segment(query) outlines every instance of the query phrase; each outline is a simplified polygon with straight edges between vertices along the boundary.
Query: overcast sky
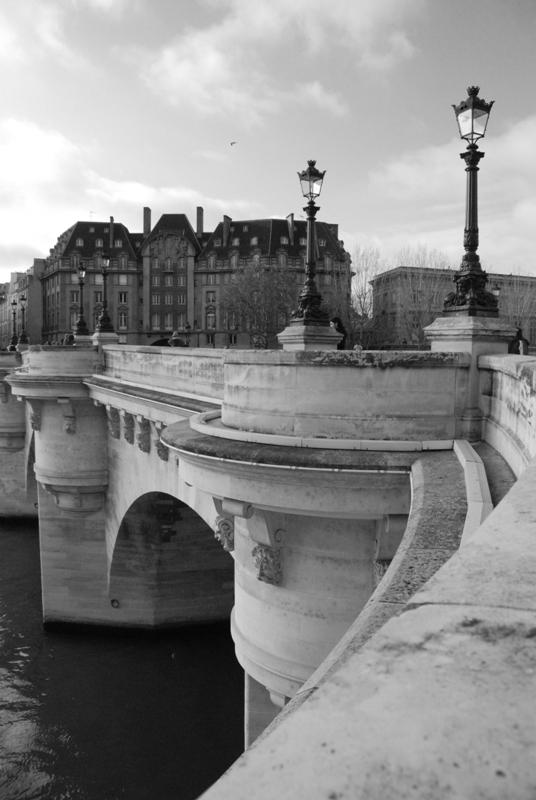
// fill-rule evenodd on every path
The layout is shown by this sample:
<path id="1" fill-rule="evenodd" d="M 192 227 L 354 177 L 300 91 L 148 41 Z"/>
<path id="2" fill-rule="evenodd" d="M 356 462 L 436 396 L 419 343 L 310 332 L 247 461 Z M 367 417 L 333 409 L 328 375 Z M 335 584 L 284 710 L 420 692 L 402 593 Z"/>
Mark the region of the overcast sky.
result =
<path id="1" fill-rule="evenodd" d="M 205 227 L 212 230 L 225 212 L 235 219 L 303 214 L 297 173 L 313 157 L 326 173 L 319 217 L 338 224 L 346 246 L 374 244 L 390 259 L 404 246 L 419 243 L 445 251 L 457 263 L 463 253 L 465 174 L 452 104 L 465 98 L 468 85 L 480 85 L 480 96 L 495 103 L 482 149 L 487 153 L 480 166 L 480 253 L 484 269 L 508 273 L 517 268 L 536 275 L 536 0 L 0 0 L 0 58 L 3 78 L 0 88 L 0 278 L 5 280 L 11 271 L 28 269 L 35 257 L 44 257 L 59 235 L 77 220 L 116 218 L 134 232 L 142 229 L 142 206 L 152 207 L 154 223 L 162 213 L 185 212 L 195 226 L 195 206 L 205 208 Z"/>

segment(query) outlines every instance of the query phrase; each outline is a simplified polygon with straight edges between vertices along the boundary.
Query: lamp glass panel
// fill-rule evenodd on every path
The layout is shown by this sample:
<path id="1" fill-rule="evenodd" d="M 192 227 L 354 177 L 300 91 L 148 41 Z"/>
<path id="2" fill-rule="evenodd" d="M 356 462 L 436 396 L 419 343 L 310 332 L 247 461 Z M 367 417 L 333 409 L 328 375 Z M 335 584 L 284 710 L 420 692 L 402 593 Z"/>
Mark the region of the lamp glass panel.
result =
<path id="1" fill-rule="evenodd" d="M 472 139 L 472 125 L 473 113 L 472 109 L 468 108 L 465 110 L 460 112 L 457 117 L 458 124 L 460 132 L 460 137 L 468 139 Z"/>
<path id="2" fill-rule="evenodd" d="M 480 138 L 484 136 L 486 128 L 489 115 L 486 111 L 478 109 L 474 109 L 473 114 L 473 126 L 474 138 Z"/>

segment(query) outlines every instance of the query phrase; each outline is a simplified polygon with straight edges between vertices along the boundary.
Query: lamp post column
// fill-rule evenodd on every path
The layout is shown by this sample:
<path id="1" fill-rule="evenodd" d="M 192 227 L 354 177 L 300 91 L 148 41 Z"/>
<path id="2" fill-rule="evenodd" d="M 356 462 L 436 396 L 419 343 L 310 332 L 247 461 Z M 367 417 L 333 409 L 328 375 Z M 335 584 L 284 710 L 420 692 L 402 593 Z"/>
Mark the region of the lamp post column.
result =
<path id="1" fill-rule="evenodd" d="M 102 259 L 103 296 L 103 303 L 101 312 L 96 329 L 98 333 L 115 333 L 112 321 L 109 315 L 108 310 L 107 280 L 109 275 L 108 271 L 109 259 L 103 254 Z"/>
<path id="2" fill-rule="evenodd" d="M 79 287 L 80 297 L 80 305 L 79 314 L 75 328 L 74 333 L 76 337 L 89 337 L 89 330 L 84 315 L 84 294 L 83 290 L 84 288 L 85 268 L 81 261 L 78 270 Z"/>
<path id="3" fill-rule="evenodd" d="M 21 345 L 21 344 L 25 345 L 29 344 L 29 340 L 27 334 L 25 330 L 26 314 L 26 296 L 21 294 L 20 300 L 22 316 L 22 328 L 18 340 L 18 344 Z"/>
<path id="4" fill-rule="evenodd" d="M 308 169 L 298 173 L 304 197 L 309 201 L 305 207 L 307 227 L 306 250 L 305 282 L 298 300 L 298 308 L 291 313 L 290 325 L 277 336 L 284 350 L 335 350 L 342 336 L 331 327 L 328 314 L 322 303 L 322 296 L 318 290 L 316 282 L 316 215 L 319 209 L 314 200 L 320 193 L 325 172 L 321 172 L 316 168 L 314 160 L 308 160 Z"/>
<path id="5" fill-rule="evenodd" d="M 9 350 L 15 350 L 18 340 L 16 329 L 16 324 L 17 302 L 15 299 L 11 301 L 12 313 L 12 333 Z"/>

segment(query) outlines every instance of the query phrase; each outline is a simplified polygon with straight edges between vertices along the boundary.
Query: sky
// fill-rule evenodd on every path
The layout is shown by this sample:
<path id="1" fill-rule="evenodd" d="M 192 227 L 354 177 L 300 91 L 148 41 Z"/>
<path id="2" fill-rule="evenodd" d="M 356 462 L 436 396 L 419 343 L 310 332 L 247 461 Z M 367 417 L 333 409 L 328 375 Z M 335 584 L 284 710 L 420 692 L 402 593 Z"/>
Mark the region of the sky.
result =
<path id="1" fill-rule="evenodd" d="M 236 220 L 305 214 L 297 175 L 311 158 L 326 172 L 318 218 L 337 225 L 347 250 L 372 245 L 395 266 L 400 249 L 422 245 L 444 251 L 456 268 L 462 258 L 466 174 L 453 106 L 467 97 L 467 86 L 479 85 L 481 98 L 495 102 L 482 148 L 479 178 L 480 254 L 484 270 L 536 274 L 536 0 L 0 0 L 0 215 L 0 281 L 31 266 L 35 257 L 45 257 L 61 233 L 78 220 L 107 220 L 111 216 L 134 232 L 142 231 L 143 206 L 152 208 L 153 225 L 163 213 L 186 213 L 195 227 L 197 205 L 205 209 L 205 229 L 212 230 L 225 213 Z"/>

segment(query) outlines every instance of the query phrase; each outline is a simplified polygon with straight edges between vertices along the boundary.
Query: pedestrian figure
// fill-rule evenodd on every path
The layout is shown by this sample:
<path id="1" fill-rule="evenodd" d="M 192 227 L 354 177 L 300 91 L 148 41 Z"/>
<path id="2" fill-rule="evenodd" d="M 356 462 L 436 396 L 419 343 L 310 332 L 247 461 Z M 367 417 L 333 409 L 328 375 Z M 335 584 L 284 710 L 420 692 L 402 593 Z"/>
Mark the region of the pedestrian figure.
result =
<path id="1" fill-rule="evenodd" d="M 529 341 L 523 336 L 523 332 L 521 328 L 517 328 L 516 336 L 510 343 L 508 349 L 508 354 L 513 354 L 528 355 Z"/>
<path id="2" fill-rule="evenodd" d="M 337 350 L 346 350 L 346 343 L 347 333 L 340 317 L 336 316 L 329 321 L 331 325 L 338 333 L 343 335 L 343 337 L 337 345 Z"/>
<path id="3" fill-rule="evenodd" d="M 63 339 L 63 345 L 74 345 L 74 335 L 71 333 L 66 333 Z"/>

